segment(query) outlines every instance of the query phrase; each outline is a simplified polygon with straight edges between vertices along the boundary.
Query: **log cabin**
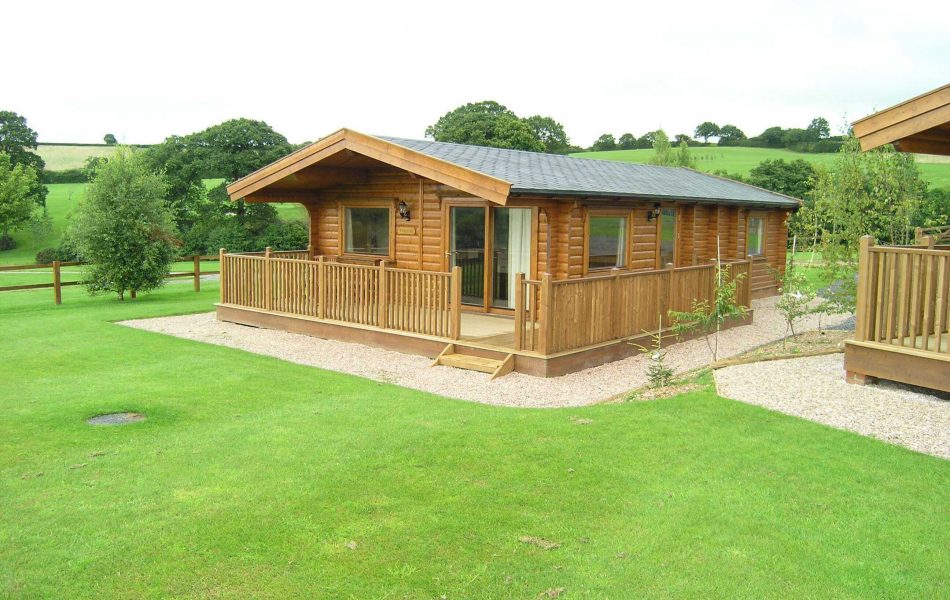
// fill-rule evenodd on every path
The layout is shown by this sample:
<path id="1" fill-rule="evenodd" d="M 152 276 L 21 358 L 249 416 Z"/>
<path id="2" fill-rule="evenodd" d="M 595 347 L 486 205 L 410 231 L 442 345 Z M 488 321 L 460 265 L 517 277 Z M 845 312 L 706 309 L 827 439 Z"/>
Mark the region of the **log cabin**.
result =
<path id="1" fill-rule="evenodd" d="M 310 219 L 310 245 L 306 252 L 222 255 L 222 297 L 217 310 L 220 319 L 393 348 L 437 357 L 436 363 L 491 372 L 494 378 L 513 370 L 550 377 L 630 355 L 635 341 L 668 325 L 667 310 L 688 310 L 694 301 L 710 300 L 715 289 L 716 259 L 727 265 L 743 303 L 778 292 L 774 273 L 785 270 L 788 217 L 801 203 L 796 199 L 738 182 L 686 169 L 587 159 L 514 150 L 368 135 L 344 128 L 227 186 L 230 199 L 251 202 L 291 202 L 305 205 Z"/>

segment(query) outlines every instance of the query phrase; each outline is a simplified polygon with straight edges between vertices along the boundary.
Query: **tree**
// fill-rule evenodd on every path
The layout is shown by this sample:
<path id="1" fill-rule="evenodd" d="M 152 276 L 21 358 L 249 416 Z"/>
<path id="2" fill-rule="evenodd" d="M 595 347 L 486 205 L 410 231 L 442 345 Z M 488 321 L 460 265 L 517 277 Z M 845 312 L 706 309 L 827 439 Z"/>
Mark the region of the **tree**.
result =
<path id="1" fill-rule="evenodd" d="M 673 334 L 680 335 L 692 332 L 698 332 L 706 343 L 714 363 L 718 358 L 718 333 L 722 325 L 727 319 L 741 316 L 747 313 L 747 308 L 739 305 L 736 300 L 739 281 L 743 278 L 743 274 L 731 274 L 729 266 L 717 261 L 715 277 L 717 281 L 713 303 L 693 300 L 691 310 L 682 312 L 670 310 L 669 315 L 673 323 Z M 711 339 L 712 334 L 717 334 Z"/>
<path id="2" fill-rule="evenodd" d="M 546 147 L 536 136 L 533 128 L 506 107 L 494 101 L 484 101 L 466 104 L 451 111 L 439 118 L 437 122 L 426 129 L 425 135 L 438 141 L 459 143 L 493 147 L 543 152 Z"/>
<path id="3" fill-rule="evenodd" d="M 637 140 L 637 147 L 640 149 L 647 149 L 652 148 L 655 141 L 658 131 L 652 131 L 646 133 Z"/>
<path id="4" fill-rule="evenodd" d="M 84 199 L 80 204 L 70 226 L 70 237 L 82 257 L 91 263 L 85 270 L 83 279 L 89 293 L 115 292 L 122 301 L 126 292 L 150 291 L 163 285 L 175 255 L 176 242 L 172 214 L 164 202 L 166 184 L 162 175 L 150 170 L 143 156 L 127 148 L 120 148 L 110 160 L 98 170 L 96 176 L 87 186 Z"/>
<path id="5" fill-rule="evenodd" d="M 822 117 L 815 117 L 810 123 L 807 128 L 815 140 L 830 138 L 830 126 L 828 121 Z"/>
<path id="6" fill-rule="evenodd" d="M 0 153 L 0 233 L 3 237 L 7 237 L 10 231 L 14 230 L 29 222 L 35 205 L 31 193 L 37 178 L 34 170 L 30 167 L 19 164 L 14 165 L 10 156 L 5 153 Z"/>
<path id="7" fill-rule="evenodd" d="M 21 165 L 32 169 L 36 175 L 36 181 L 31 185 L 30 196 L 33 201 L 44 206 L 48 190 L 40 181 L 39 176 L 45 167 L 45 163 L 41 157 L 32 151 L 36 150 L 38 134 L 29 127 L 25 118 L 12 111 L 0 111 L 0 152 L 9 156 L 12 165 Z"/>
<path id="8" fill-rule="evenodd" d="M 676 166 L 694 169 L 696 168 L 696 162 L 685 139 L 681 139 L 678 145 L 678 149 L 675 154 L 675 162 Z"/>
<path id="9" fill-rule="evenodd" d="M 618 142 L 619 148 L 624 150 L 633 149 L 637 147 L 637 137 L 630 133 L 625 133 L 620 136 Z"/>
<path id="10" fill-rule="evenodd" d="M 698 138 L 703 138 L 704 143 L 708 143 L 709 137 L 716 137 L 720 135 L 720 127 L 716 124 L 710 121 L 706 121 L 697 126 L 693 135 Z"/>
<path id="11" fill-rule="evenodd" d="M 782 147 L 785 142 L 785 130 L 781 127 L 776 126 L 768 128 L 761 134 L 757 137 L 768 147 Z"/>
<path id="12" fill-rule="evenodd" d="M 566 154 L 570 145 L 570 141 L 562 125 L 552 118 L 539 115 L 534 115 L 523 120 L 531 129 L 536 139 L 543 144 L 545 152 L 555 154 Z"/>
<path id="13" fill-rule="evenodd" d="M 783 337 L 783 350 L 785 349 L 789 331 L 793 338 L 797 337 L 794 327 L 796 321 L 812 313 L 811 303 L 815 300 L 815 293 L 804 274 L 792 262 L 786 268 L 784 274 L 773 269 L 769 269 L 771 276 L 781 282 L 779 291 L 780 297 L 775 306 L 786 322 L 786 327 Z"/>
<path id="14" fill-rule="evenodd" d="M 734 142 L 746 139 L 746 135 L 737 127 L 730 124 L 721 126 L 719 134 L 719 145 L 727 145 Z"/>
<path id="15" fill-rule="evenodd" d="M 594 151 L 608 151 L 617 149 L 617 144 L 613 134 L 605 133 L 600 136 L 594 143 L 590 149 Z"/>
<path id="16" fill-rule="evenodd" d="M 115 137 L 112 133 L 108 133 L 103 138 L 104 142 L 108 145 L 116 145 L 117 141 Z"/>
<path id="17" fill-rule="evenodd" d="M 222 177 L 229 181 L 234 181 L 290 153 L 293 149 L 286 137 L 272 129 L 268 124 L 262 121 L 243 118 L 229 120 L 186 137 L 185 143 L 194 150 L 205 177 Z"/>
<path id="18" fill-rule="evenodd" d="M 788 162 L 783 159 L 770 159 L 761 162 L 749 172 L 749 182 L 753 185 L 800 199 L 809 198 L 814 188 L 814 183 L 816 172 L 812 164 L 802 159 L 798 159 Z"/>
<path id="19" fill-rule="evenodd" d="M 671 145 L 667 134 L 661 129 L 655 132 L 653 147 L 654 153 L 650 160 L 651 164 L 662 166 L 674 166 L 676 163 L 676 158 L 673 153 Z"/>
<path id="20" fill-rule="evenodd" d="M 682 133 L 674 135 L 673 142 L 677 145 L 681 145 L 679 144 L 685 143 L 688 145 L 693 145 L 696 141 L 688 135 Z"/>

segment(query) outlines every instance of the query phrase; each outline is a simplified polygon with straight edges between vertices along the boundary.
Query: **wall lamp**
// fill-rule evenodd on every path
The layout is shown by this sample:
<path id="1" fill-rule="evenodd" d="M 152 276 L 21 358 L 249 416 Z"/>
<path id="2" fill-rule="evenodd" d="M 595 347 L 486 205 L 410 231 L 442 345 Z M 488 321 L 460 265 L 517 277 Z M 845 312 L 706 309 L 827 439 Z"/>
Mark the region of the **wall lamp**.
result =
<path id="1" fill-rule="evenodd" d="M 647 222 L 651 222 L 659 218 L 660 214 L 660 204 L 655 202 L 653 209 L 649 210 L 647 214 Z"/>
<path id="2" fill-rule="evenodd" d="M 400 201 L 397 208 L 399 216 L 404 220 L 409 221 L 411 217 L 409 207 L 405 201 Z"/>

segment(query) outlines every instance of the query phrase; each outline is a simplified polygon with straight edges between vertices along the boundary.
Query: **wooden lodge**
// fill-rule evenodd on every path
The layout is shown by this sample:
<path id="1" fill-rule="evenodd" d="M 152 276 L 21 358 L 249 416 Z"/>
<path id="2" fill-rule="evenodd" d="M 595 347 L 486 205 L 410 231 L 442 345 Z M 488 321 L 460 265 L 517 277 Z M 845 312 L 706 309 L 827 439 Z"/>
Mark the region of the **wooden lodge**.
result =
<path id="1" fill-rule="evenodd" d="M 310 248 L 306 253 L 224 254 L 218 319 L 391 348 L 436 357 L 438 363 L 502 374 L 514 370 L 541 376 L 558 375 L 624 357 L 637 350 L 631 343 L 667 324 L 667 310 L 688 310 L 693 302 L 713 298 L 717 256 L 741 277 L 738 292 L 743 303 L 778 292 L 771 270 L 783 271 L 786 257 L 787 218 L 799 206 L 798 200 L 741 183 L 684 169 L 632 164 L 456 144 L 371 136 L 343 129 L 229 185 L 229 197 L 250 202 L 295 202 L 306 206 L 310 216 Z"/>
<path id="2" fill-rule="evenodd" d="M 864 383 L 869 378 L 881 378 L 950 392 L 950 225 L 917 231 L 915 246 L 876 246 L 870 237 L 862 239 L 859 259 L 858 290 L 856 302 L 857 318 L 855 338 L 845 344 L 845 368 L 849 382 Z M 935 154 L 950 156 L 950 84 L 854 122 L 853 129 L 864 151 L 889 143 L 902 152 Z"/>

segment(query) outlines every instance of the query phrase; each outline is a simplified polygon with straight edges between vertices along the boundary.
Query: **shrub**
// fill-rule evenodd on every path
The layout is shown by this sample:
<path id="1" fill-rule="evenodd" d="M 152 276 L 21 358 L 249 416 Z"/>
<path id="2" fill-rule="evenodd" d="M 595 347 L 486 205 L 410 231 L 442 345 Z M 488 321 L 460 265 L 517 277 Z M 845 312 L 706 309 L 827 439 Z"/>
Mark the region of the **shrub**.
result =
<path id="1" fill-rule="evenodd" d="M 41 182 L 45 184 L 80 183 L 84 183 L 88 181 L 87 173 L 84 169 L 74 168 L 58 171 L 52 171 L 44 169 L 41 174 Z"/>
<path id="2" fill-rule="evenodd" d="M 16 243 L 13 237 L 8 234 L 4 233 L 0 233 L 0 251 L 16 249 Z"/>
<path id="3" fill-rule="evenodd" d="M 56 249 L 52 248 L 46 248 L 41 250 L 36 254 L 35 258 L 35 262 L 39 264 L 48 264 L 58 260 L 58 254 Z"/>
<path id="4" fill-rule="evenodd" d="M 265 247 L 270 247 L 274 250 L 294 250 L 306 248 L 309 242 L 309 235 L 307 227 L 302 223 L 298 221 L 281 221 L 267 227 L 261 236 L 259 244 Z"/>

